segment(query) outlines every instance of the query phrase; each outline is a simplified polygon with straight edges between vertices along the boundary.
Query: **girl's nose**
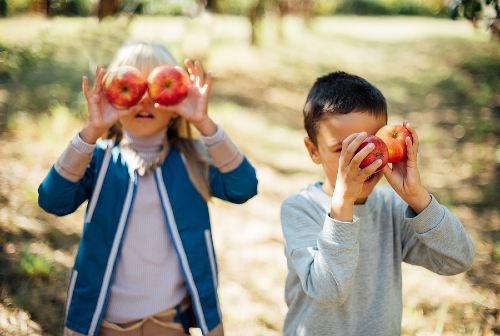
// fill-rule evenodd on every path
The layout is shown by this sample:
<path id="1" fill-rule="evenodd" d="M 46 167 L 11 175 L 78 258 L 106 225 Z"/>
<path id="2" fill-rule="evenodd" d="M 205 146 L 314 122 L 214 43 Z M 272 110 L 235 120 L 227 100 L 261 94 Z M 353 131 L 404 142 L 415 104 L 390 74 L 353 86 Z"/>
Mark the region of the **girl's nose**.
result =
<path id="1" fill-rule="evenodd" d="M 139 104 L 144 105 L 153 105 L 153 102 L 146 91 L 139 103 Z"/>

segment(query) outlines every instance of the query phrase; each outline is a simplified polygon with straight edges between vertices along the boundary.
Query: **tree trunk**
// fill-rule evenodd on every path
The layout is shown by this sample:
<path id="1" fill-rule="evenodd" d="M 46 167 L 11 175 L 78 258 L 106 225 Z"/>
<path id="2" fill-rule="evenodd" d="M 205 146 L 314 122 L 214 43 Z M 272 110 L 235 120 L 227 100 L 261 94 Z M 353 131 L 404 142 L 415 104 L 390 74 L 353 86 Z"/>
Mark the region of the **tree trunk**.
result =
<path id="1" fill-rule="evenodd" d="M 100 0 L 98 5 L 97 16 L 99 20 L 100 21 L 101 21 L 107 16 L 112 16 L 117 14 L 120 10 L 120 0 Z"/>
<path id="2" fill-rule="evenodd" d="M 278 40 L 283 43 L 285 34 L 284 33 L 284 26 L 283 28 L 284 22 L 284 17 L 288 14 L 289 10 L 289 7 L 288 0 L 279 0 L 276 7 L 278 12 L 277 33 Z"/>
<path id="3" fill-rule="evenodd" d="M 0 0 L 0 17 L 6 17 L 7 15 L 7 1 L 5 0 Z"/>
<path id="4" fill-rule="evenodd" d="M 219 6 L 218 0 L 206 0 L 206 9 L 211 12 L 214 13 L 218 13 L 220 9 Z"/>
<path id="5" fill-rule="evenodd" d="M 255 46 L 260 44 L 261 26 L 262 21 L 265 13 L 265 4 L 266 0 L 258 0 L 255 6 L 249 9 L 247 13 L 247 17 L 248 17 L 251 24 L 251 45 Z"/>
<path id="6" fill-rule="evenodd" d="M 303 16 L 304 24 L 306 28 L 311 28 L 311 24 L 313 17 L 313 8 L 314 4 L 312 0 L 303 0 L 302 3 L 302 12 Z"/>
<path id="7" fill-rule="evenodd" d="M 45 13 L 47 17 L 51 17 L 52 16 L 51 7 L 51 0 L 46 0 L 45 3 Z"/>

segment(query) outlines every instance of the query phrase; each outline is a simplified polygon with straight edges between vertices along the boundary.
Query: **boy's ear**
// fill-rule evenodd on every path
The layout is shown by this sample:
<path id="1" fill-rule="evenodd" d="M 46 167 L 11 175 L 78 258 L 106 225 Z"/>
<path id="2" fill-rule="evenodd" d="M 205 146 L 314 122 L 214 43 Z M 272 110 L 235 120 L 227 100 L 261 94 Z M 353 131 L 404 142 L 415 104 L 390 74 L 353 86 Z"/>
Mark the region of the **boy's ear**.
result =
<path id="1" fill-rule="evenodd" d="M 317 164 L 320 164 L 321 162 L 319 155 L 319 153 L 317 147 L 311 140 L 309 137 L 305 137 L 304 139 L 304 143 L 307 150 L 313 162 Z"/>

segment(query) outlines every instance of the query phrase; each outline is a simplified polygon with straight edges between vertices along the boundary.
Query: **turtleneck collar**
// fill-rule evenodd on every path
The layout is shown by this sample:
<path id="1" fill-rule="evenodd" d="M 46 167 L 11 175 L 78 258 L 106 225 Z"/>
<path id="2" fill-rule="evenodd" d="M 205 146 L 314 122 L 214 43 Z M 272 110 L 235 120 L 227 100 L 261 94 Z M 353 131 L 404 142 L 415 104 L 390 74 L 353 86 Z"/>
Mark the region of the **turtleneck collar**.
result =
<path id="1" fill-rule="evenodd" d="M 159 152 L 163 147 L 165 143 L 166 133 L 166 129 L 163 129 L 156 133 L 152 135 L 146 136 L 138 136 L 134 134 L 123 129 L 123 141 L 131 146 L 136 152 L 140 153 L 144 153 Z"/>

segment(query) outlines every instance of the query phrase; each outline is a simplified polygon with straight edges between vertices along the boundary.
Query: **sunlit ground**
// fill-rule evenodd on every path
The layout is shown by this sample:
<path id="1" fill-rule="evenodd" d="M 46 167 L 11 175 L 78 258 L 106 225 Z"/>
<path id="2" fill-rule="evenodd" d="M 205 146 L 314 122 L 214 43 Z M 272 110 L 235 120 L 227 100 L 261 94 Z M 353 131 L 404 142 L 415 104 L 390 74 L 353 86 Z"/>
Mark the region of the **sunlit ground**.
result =
<path id="1" fill-rule="evenodd" d="M 297 17 L 283 21 L 283 39 L 278 39 L 278 22 L 272 17 L 265 21 L 261 48 L 249 48 L 249 23 L 242 18 L 227 16 L 203 16 L 194 19 L 157 17 L 153 18 L 137 17 L 128 27 L 125 19 L 105 22 L 99 27 L 94 19 L 74 19 L 12 18 L 0 20 L 0 47 L 17 50 L 18 58 L 0 58 L 0 123 L 7 127 L 0 141 L 0 334 L 14 335 L 35 334 L 57 335 L 61 332 L 67 282 L 81 228 L 82 210 L 63 219 L 47 215 L 36 207 L 36 188 L 51 165 L 83 122 L 84 104 L 80 91 L 80 75 L 91 73 L 95 64 L 106 64 L 117 46 L 128 40 L 167 43 L 178 59 L 186 56 L 200 59 L 216 75 L 209 112 L 257 166 L 260 194 L 245 205 L 231 205 L 216 201 L 211 206 L 215 242 L 220 272 L 220 294 L 226 335 L 280 335 L 286 309 L 282 295 L 286 269 L 278 209 L 282 200 L 308 183 L 321 179 L 321 170 L 310 162 L 302 143 L 301 110 L 308 90 L 315 78 L 330 71 L 342 70 L 363 76 L 381 89 L 388 99 L 391 123 L 409 119 L 418 130 L 421 141 L 420 165 L 424 184 L 460 217 L 476 244 L 477 256 L 472 270 L 463 275 L 442 277 L 418 267 L 404 266 L 403 285 L 404 296 L 403 335 L 493 335 L 499 332 L 498 291 L 500 282 L 498 262 L 500 258 L 498 198 L 500 150 L 498 141 L 500 49 L 486 34 L 474 31 L 468 23 L 439 19 L 394 17 L 386 18 L 339 17 L 319 18 L 307 29 Z M 11 77 L 2 76 L 2 66 L 6 67 Z"/>

